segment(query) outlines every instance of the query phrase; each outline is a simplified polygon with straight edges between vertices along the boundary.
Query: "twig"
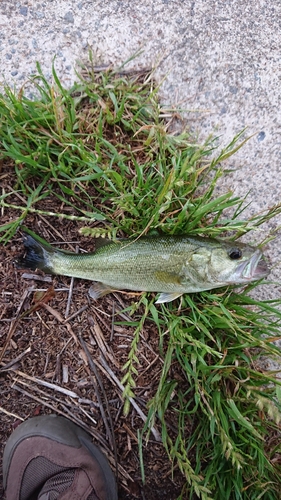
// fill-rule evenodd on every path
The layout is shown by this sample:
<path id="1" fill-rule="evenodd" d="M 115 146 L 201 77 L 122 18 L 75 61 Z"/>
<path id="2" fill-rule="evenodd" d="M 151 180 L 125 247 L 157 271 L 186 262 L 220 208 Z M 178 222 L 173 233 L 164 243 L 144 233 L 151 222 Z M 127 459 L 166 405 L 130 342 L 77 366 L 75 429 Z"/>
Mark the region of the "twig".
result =
<path id="1" fill-rule="evenodd" d="M 14 333 L 20 318 L 20 314 L 25 301 L 29 294 L 31 290 L 30 289 L 24 291 L 22 298 L 17 310 L 16 315 L 10 326 L 8 333 L 7 338 L 0 354 L 0 362 L 1 362 L 4 356 L 7 349 L 9 343 Z"/>
<path id="2" fill-rule="evenodd" d="M 132 431 L 127 425 L 124 421 L 123 426 L 123 427 L 129 435 L 133 438 L 136 443 L 138 443 L 138 439 Z"/>
<path id="3" fill-rule="evenodd" d="M 88 305 L 84 305 L 84 306 L 79 309 L 79 310 L 75 312 L 71 315 L 66 318 L 63 323 L 65 324 L 74 318 L 78 315 L 85 311 L 89 306 Z"/>
<path id="4" fill-rule="evenodd" d="M 38 275 L 34 273 L 24 273 L 21 275 L 21 279 L 22 278 L 30 280 L 42 281 L 45 282 L 52 283 L 52 277 L 47 275 L 48 276 L 44 276 Z"/>
<path id="5" fill-rule="evenodd" d="M 62 348 L 59 353 L 61 355 L 64 351 L 68 345 L 72 340 L 72 339 L 70 336 L 69 338 L 65 344 Z"/>
<path id="6" fill-rule="evenodd" d="M 95 311 L 97 311 L 102 314 L 106 316 L 108 318 L 110 318 L 110 314 L 107 313 L 101 309 L 92 304 L 91 303 L 91 308 Z"/>
<path id="7" fill-rule="evenodd" d="M 88 412 L 83 408 L 79 402 L 80 401 L 76 402 L 74 399 L 73 403 L 78 407 L 81 412 L 82 410 L 82 414 L 83 412 L 91 422 L 96 425 L 97 423 L 97 422 L 94 418 L 90 416 Z"/>
<path id="8" fill-rule="evenodd" d="M 42 385 L 58 392 L 60 392 L 67 396 L 78 399 L 79 396 L 75 393 L 74 392 L 56 385 L 37 378 L 26 374 L 25 373 L 15 369 L 14 373 L 24 378 L 36 383 L 40 385 Z"/>
<path id="9" fill-rule="evenodd" d="M 61 240 L 62 241 L 64 240 L 63 237 L 62 233 L 60 232 L 53 226 L 49 220 L 44 217 L 44 215 L 48 215 L 48 212 L 40 211 L 36 212 L 39 214 L 40 218 L 41 219 L 42 219 L 46 227 L 47 225 Z M 58 214 L 53 214 L 56 216 L 58 216 Z"/>
<path id="10" fill-rule="evenodd" d="M 6 371 L 13 367 L 16 363 L 20 361 L 24 356 L 30 352 L 31 352 L 31 347 L 28 347 L 25 351 L 12 360 L 8 363 L 5 365 L 2 361 L 1 364 L 4 365 L 0 368 L 0 372 Z"/>
<path id="11" fill-rule="evenodd" d="M 157 355 L 153 360 L 144 370 L 143 372 L 142 370 L 142 376 L 148 371 L 155 362 L 159 360 L 159 355 Z"/>
<path id="12" fill-rule="evenodd" d="M 9 416 L 13 417 L 22 421 L 24 421 L 24 418 L 20 417 L 20 416 L 13 413 L 9 412 L 2 407 L 0 407 L 0 411 L 1 411 L 5 414 Z"/>
<path id="13" fill-rule="evenodd" d="M 82 408 L 77 405 L 83 404 L 87 404 L 91 406 L 94 404 L 91 400 L 81 400 L 80 397 L 77 401 L 71 398 L 72 403 L 79 407 L 89 419 L 96 424 L 92 417 Z M 44 398 L 46 398 L 46 392 L 37 387 L 33 385 L 32 390 L 39 394 Z M 62 401 L 58 397 L 48 394 L 47 397 L 58 404 L 62 405 Z M 69 409 L 67 409 L 67 415 L 71 415 L 72 419 L 77 421 L 81 425 L 83 426 L 83 422 L 79 420 L 75 414 L 71 413 Z M 29 384 L 23 380 L 17 379 L 17 383 L 29 388 Z M 63 403 L 64 407 L 70 404 L 65 398 Z M 42 403 L 40 404 L 49 405 L 45 401 L 37 399 Z M 60 411 L 56 407 L 52 408 L 56 411 Z M 12 388 L 18 387 L 15 383 Z M 26 392 L 26 396 L 30 394 Z M 96 437 L 96 434 L 93 435 Z M 90 432 L 89 430 L 88 428 L 88 432 Z M 65 410 L 66 412 L 66 407 Z"/>
<path id="14" fill-rule="evenodd" d="M 100 367 L 107 377 L 108 378 L 114 381 L 115 383 L 123 393 L 124 389 L 124 387 L 118 379 L 107 363 L 103 356 L 101 354 L 100 358 L 101 366 L 96 360 L 96 364 Z M 133 407 L 134 407 L 138 414 L 145 423 L 147 419 L 147 418 L 143 412 L 133 398 L 129 397 L 129 400 Z M 160 434 L 156 428 L 152 426 L 151 430 L 156 440 L 156 441 L 161 442 L 161 438 Z"/>
<path id="15" fill-rule="evenodd" d="M 105 391 L 102 383 L 101 378 L 97 370 L 89 351 L 85 341 L 80 335 L 79 337 L 80 343 L 88 359 L 89 365 L 95 376 L 98 383 L 101 388 L 104 397 L 108 407 L 107 399 Z M 101 413 L 107 433 L 109 439 L 113 448 L 115 448 L 113 436 L 113 429 L 112 422 L 110 417 L 110 413 L 108 410 L 110 422 L 112 427 L 111 430 L 108 425 L 105 413 L 100 395 L 97 386 L 92 377 L 91 377 L 95 390 L 100 408 Z"/>
<path id="16" fill-rule="evenodd" d="M 95 316 L 97 316 L 100 321 L 109 332 L 110 332 L 109 320 L 105 320 L 102 315 L 101 315 L 99 310 L 96 307 L 95 309 Z M 92 320 L 92 323 L 94 326 L 95 322 L 92 316 L 89 316 L 89 319 Z M 108 316 L 109 319 L 110 317 L 110 315 L 106 315 Z"/>
<path id="17" fill-rule="evenodd" d="M 111 350 L 107 343 L 106 342 L 100 326 L 95 321 L 91 323 L 94 325 L 90 328 L 92 334 L 97 343 L 100 350 L 106 358 L 109 358 L 112 363 L 118 368 L 119 368 L 119 364 L 113 355 Z"/>
<path id="18" fill-rule="evenodd" d="M 41 389 L 38 387 L 34 385 L 32 385 L 32 390 L 39 394 L 44 398 L 48 397 L 48 399 L 50 399 L 55 402 L 60 403 L 61 401 L 58 397 L 51 394 L 46 394 L 46 391 Z M 28 382 L 17 377 L 13 377 L 13 381 L 14 379 L 18 385 L 19 384 L 25 387 L 29 388 L 31 387 L 29 383 Z M 16 384 L 12 386 L 15 387 Z"/>
<path id="19" fill-rule="evenodd" d="M 111 329 L 110 342 L 112 342 L 114 337 L 114 327 L 115 311 L 115 302 L 113 299 L 112 304 L 112 316 Z"/>
<path id="20" fill-rule="evenodd" d="M 53 381 L 55 377 L 55 380 L 57 384 L 61 384 L 61 356 L 59 352 L 56 357 L 56 361 L 55 372 L 54 377 L 52 377 Z M 44 370 L 44 374 L 45 376 L 45 372 Z"/>
<path id="21" fill-rule="evenodd" d="M 35 288 L 37 289 L 33 288 L 29 288 L 28 291 L 31 292 L 31 291 L 34 292 L 47 292 L 48 289 L 46 288 Z M 69 289 L 67 287 L 63 287 L 61 288 L 53 288 L 53 291 L 56 292 L 68 292 Z"/>
<path id="22" fill-rule="evenodd" d="M 64 324 L 65 320 L 61 314 L 57 311 L 47 304 L 42 304 L 43 307 L 57 319 L 60 323 Z M 76 335 L 73 331 L 70 324 L 69 323 L 65 323 L 67 329 L 73 338 L 76 344 L 77 345 L 79 344 L 78 339 Z"/>

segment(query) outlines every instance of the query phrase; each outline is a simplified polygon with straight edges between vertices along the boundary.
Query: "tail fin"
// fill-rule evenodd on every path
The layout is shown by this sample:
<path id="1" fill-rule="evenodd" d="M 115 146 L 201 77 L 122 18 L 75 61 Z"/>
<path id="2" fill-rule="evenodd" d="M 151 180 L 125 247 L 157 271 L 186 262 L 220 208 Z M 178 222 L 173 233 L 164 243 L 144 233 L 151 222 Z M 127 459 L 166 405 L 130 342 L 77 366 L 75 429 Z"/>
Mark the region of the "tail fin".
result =
<path id="1" fill-rule="evenodd" d="M 24 241 L 25 253 L 18 259 L 16 263 L 18 267 L 23 268 L 28 268 L 33 270 L 40 269 L 48 273 L 52 273 L 52 267 L 50 259 L 51 255 L 55 252 L 55 249 L 49 244 L 36 235 L 32 236 L 30 234 L 24 233 Z"/>

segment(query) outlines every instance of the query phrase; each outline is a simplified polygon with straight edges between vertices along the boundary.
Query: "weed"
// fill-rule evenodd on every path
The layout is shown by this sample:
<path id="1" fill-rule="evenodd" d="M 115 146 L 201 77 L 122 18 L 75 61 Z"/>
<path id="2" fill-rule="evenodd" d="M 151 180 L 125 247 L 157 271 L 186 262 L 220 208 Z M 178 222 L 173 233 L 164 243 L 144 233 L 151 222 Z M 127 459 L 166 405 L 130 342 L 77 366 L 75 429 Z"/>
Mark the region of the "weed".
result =
<path id="1" fill-rule="evenodd" d="M 89 70 L 71 90 L 64 89 L 53 67 L 53 84 L 47 82 L 38 65 L 38 75 L 32 79 L 38 96 L 33 101 L 7 87 L 0 97 L 0 156 L 4 162 L 12 162 L 17 181 L 0 196 L 2 210 L 8 209 L 16 216 L 0 227 L 1 243 L 9 241 L 23 221 L 30 213 L 87 222 L 81 232 L 87 235 L 111 237 L 122 236 L 137 236 L 157 230 L 163 233 L 217 236 L 231 235 L 233 239 L 253 230 L 281 212 L 280 205 L 247 221 L 242 218 L 246 202 L 229 192 L 215 198 L 214 190 L 224 171 L 222 163 L 244 145 L 243 132 L 237 135 L 223 151 L 217 152 L 215 139 L 210 138 L 200 146 L 185 129 L 179 136 L 171 133 L 167 121 L 175 120 L 173 112 L 161 109 L 150 73 L 134 74 L 109 70 L 99 73 Z M 163 443 L 172 462 L 178 466 L 187 480 L 182 498 L 223 499 L 276 499 L 280 491 L 280 444 L 270 448 L 266 437 L 279 429 L 281 384 L 272 373 L 263 371 L 260 366 L 261 356 L 277 358 L 280 352 L 273 342 L 280 334 L 280 301 L 260 301 L 252 299 L 250 293 L 259 283 L 254 283 L 237 293 L 233 288 L 183 296 L 180 310 L 173 304 L 155 306 L 146 293 L 127 309 L 127 313 L 143 312 L 132 342 L 130 354 L 124 366 L 125 412 L 129 412 L 129 399 L 133 394 L 138 362 L 138 341 L 140 332 L 148 320 L 153 321 L 159 332 L 159 348 L 165 358 L 157 392 L 149 403 L 149 417 L 139 439 L 142 476 L 146 473 L 141 449 L 142 441 L 156 419 L 161 422 Z M 58 214 L 41 206 L 51 195 L 60 200 L 62 209 Z M 177 426 L 177 437 L 173 437 L 167 424 L 166 413 L 173 413 Z M 174 365 L 179 373 L 173 378 Z"/>

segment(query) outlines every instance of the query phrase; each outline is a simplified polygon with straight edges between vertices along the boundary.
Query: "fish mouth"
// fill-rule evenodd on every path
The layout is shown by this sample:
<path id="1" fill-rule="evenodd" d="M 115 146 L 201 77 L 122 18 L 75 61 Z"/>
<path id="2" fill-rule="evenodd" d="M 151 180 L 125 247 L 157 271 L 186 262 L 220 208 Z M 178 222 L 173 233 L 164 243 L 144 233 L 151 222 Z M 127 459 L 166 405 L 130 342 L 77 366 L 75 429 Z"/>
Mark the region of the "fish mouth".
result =
<path id="1" fill-rule="evenodd" d="M 262 252 L 260 250 L 256 250 L 252 257 L 248 261 L 240 263 L 237 267 L 235 273 L 240 276 L 240 281 L 244 281 L 246 282 L 252 280 L 258 280 L 267 277 L 270 272 L 270 270 L 265 260 L 264 260 Z"/>

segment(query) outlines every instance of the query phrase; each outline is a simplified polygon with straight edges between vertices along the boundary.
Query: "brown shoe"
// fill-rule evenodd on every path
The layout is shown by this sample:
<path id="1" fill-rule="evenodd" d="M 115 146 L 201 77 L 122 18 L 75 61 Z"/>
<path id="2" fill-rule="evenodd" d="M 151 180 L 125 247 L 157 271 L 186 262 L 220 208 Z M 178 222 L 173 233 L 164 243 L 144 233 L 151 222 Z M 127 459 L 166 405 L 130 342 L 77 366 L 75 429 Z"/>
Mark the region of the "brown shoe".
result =
<path id="1" fill-rule="evenodd" d="M 84 430 L 65 418 L 54 415 L 45 415 L 39 417 L 31 418 L 24 422 L 12 433 L 5 446 L 3 460 L 3 468 L 4 488 L 7 500 L 117 500 L 117 491 L 115 478 L 106 458 L 98 448 L 92 443 L 91 438 Z"/>

